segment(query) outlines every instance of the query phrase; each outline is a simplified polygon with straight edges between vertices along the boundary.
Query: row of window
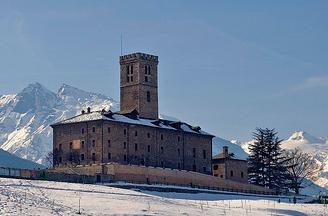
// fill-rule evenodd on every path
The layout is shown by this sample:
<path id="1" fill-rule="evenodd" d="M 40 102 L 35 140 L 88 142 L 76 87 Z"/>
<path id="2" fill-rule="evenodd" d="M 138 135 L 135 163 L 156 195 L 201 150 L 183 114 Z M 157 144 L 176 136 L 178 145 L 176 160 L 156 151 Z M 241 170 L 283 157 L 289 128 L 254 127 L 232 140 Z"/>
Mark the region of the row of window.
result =
<path id="1" fill-rule="evenodd" d="M 109 126 L 107 129 L 107 133 L 110 133 L 111 132 L 111 128 Z M 96 128 L 94 127 L 92 127 L 92 132 L 94 133 L 96 132 Z M 81 130 L 82 135 L 83 134 L 85 133 L 85 129 L 83 127 Z M 124 136 L 125 135 L 127 135 L 127 131 L 125 128 L 123 131 Z M 160 136 L 161 141 L 162 140 L 164 140 L 164 136 L 162 133 Z M 147 136 L 147 138 L 151 138 L 151 135 L 148 131 Z M 181 140 L 181 138 L 179 135 L 177 138 L 178 142 L 182 141 Z M 138 136 L 138 131 L 136 131 L 134 132 L 135 136 Z"/>
<path id="2" fill-rule="evenodd" d="M 126 68 L 126 79 L 127 83 L 132 82 L 133 82 L 134 79 L 133 74 L 134 71 L 132 70 L 134 69 L 133 65 L 127 65 Z M 144 67 L 145 77 L 144 75 L 145 82 L 150 82 L 151 80 L 151 67 L 149 65 L 145 65 Z"/>

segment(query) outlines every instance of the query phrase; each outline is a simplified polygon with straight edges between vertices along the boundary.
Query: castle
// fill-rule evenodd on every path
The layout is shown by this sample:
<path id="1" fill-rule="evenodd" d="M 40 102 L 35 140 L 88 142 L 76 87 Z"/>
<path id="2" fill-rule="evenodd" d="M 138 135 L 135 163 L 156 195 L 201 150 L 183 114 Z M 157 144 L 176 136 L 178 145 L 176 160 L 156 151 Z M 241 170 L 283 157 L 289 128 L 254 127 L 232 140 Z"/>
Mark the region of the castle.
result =
<path id="1" fill-rule="evenodd" d="M 172 121 L 159 118 L 158 109 L 158 56 L 141 53 L 134 53 L 128 55 L 120 56 L 120 112 L 113 112 L 109 110 L 93 111 L 90 107 L 79 115 L 52 125 L 53 131 L 53 150 L 54 154 L 53 165 L 59 167 L 96 164 L 114 162 L 121 164 L 128 164 L 167 168 L 191 171 L 212 175 L 212 135 L 207 133 L 200 128 L 181 121 Z"/>

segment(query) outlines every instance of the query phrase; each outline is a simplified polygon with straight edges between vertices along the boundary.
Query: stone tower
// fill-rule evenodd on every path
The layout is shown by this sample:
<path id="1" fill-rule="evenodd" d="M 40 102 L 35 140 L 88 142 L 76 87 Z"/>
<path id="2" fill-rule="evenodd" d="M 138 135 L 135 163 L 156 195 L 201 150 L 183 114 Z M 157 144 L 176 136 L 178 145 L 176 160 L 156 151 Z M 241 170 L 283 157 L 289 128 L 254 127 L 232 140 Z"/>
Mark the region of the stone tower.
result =
<path id="1" fill-rule="evenodd" d="M 157 56 L 141 53 L 127 54 L 129 55 L 120 56 L 120 107 L 121 113 L 127 113 L 132 111 L 135 109 L 139 112 L 139 116 L 141 117 L 153 119 L 158 119 L 158 83 L 157 74 L 158 58 Z"/>

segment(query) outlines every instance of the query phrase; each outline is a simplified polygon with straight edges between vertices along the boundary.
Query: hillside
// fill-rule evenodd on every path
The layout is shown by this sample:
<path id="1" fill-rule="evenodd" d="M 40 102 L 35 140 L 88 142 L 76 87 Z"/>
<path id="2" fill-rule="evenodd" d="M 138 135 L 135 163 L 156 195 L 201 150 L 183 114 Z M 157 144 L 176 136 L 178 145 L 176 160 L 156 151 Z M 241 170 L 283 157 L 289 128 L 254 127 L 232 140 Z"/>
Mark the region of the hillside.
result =
<path id="1" fill-rule="evenodd" d="M 80 203 L 80 211 L 82 215 L 237 215 L 251 215 L 255 216 L 260 215 L 325 215 L 326 209 L 323 205 L 315 204 L 307 204 L 301 203 L 305 200 L 299 200 L 300 204 L 292 204 L 287 196 L 280 198 L 281 202 L 278 202 L 279 197 L 256 196 L 250 195 L 246 196 L 235 194 L 229 194 L 225 193 L 217 194 L 211 194 L 205 191 L 198 193 L 187 193 L 161 192 L 141 190 L 133 190 L 121 189 L 108 186 L 96 185 L 88 185 L 67 183 L 40 181 L 35 181 L 12 179 L 6 179 L 0 178 L 0 215 L 74 215 L 78 213 Z"/>
<path id="2" fill-rule="evenodd" d="M 18 168 L 25 169 L 32 169 L 45 168 L 41 165 L 28 160 L 20 158 L 1 149 L 0 150 L 0 167 Z"/>

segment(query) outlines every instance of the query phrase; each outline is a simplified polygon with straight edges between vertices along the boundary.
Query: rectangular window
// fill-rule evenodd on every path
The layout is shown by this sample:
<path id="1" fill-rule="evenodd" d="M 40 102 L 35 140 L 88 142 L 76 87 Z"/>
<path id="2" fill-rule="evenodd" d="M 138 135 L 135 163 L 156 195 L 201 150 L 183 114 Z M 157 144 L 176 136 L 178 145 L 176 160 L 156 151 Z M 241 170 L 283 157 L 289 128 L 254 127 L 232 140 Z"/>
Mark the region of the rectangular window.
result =
<path id="1" fill-rule="evenodd" d="M 96 161 L 96 157 L 95 153 L 92 153 L 92 160 L 95 161 Z"/>
<path id="2" fill-rule="evenodd" d="M 136 130 L 135 132 L 135 136 L 138 136 L 138 134 Z"/>
<path id="3" fill-rule="evenodd" d="M 59 150 L 62 150 L 62 144 L 59 144 Z"/>
<path id="4" fill-rule="evenodd" d="M 161 137 L 161 139 L 162 141 L 164 137 L 162 133 L 160 137 Z"/>
<path id="5" fill-rule="evenodd" d="M 107 129 L 108 133 L 110 133 L 111 129 L 109 126 Z"/>
<path id="6" fill-rule="evenodd" d="M 124 156 L 124 160 L 126 163 L 127 159 L 127 156 L 125 154 Z"/>
<path id="7" fill-rule="evenodd" d="M 95 147 L 95 140 L 92 140 L 92 147 Z"/>
<path id="8" fill-rule="evenodd" d="M 73 145 L 72 141 L 71 143 L 70 141 L 70 149 L 72 149 Z"/>
<path id="9" fill-rule="evenodd" d="M 147 133 L 147 137 L 150 138 L 150 133 Z"/>
<path id="10" fill-rule="evenodd" d="M 196 158 L 196 148 L 193 148 L 193 157 Z"/>
<path id="11" fill-rule="evenodd" d="M 108 153 L 108 160 L 112 159 L 111 158 L 111 153 Z"/>
<path id="12" fill-rule="evenodd" d="M 206 150 L 203 150 L 203 159 L 206 159 Z"/>
<path id="13" fill-rule="evenodd" d="M 135 143 L 135 151 L 138 151 L 138 145 L 139 144 Z"/>
<path id="14" fill-rule="evenodd" d="M 151 148 L 149 144 L 148 147 L 148 152 L 150 152 Z"/>
<path id="15" fill-rule="evenodd" d="M 84 128 L 82 128 L 81 131 L 82 134 L 84 134 Z"/>
<path id="16" fill-rule="evenodd" d="M 82 140 L 81 143 L 81 147 L 83 150 L 85 142 L 85 141 Z"/>
<path id="17" fill-rule="evenodd" d="M 108 140 L 108 147 L 111 147 L 111 142 L 112 141 Z"/>
<path id="18" fill-rule="evenodd" d="M 124 129 L 124 135 L 128 134 L 127 133 L 126 129 Z"/>
<path id="19" fill-rule="evenodd" d="M 178 142 L 180 142 L 180 136 L 178 136 Z"/>
<path id="20" fill-rule="evenodd" d="M 214 170 L 218 170 L 218 165 L 214 165 L 213 168 Z"/>
<path id="21" fill-rule="evenodd" d="M 233 171 L 231 169 L 230 174 L 230 176 L 233 177 Z"/>
<path id="22" fill-rule="evenodd" d="M 84 154 L 81 154 L 81 161 L 85 160 L 84 159 Z"/>
<path id="23" fill-rule="evenodd" d="M 124 142 L 124 149 L 128 148 L 127 147 L 126 142 Z"/>
<path id="24" fill-rule="evenodd" d="M 164 153 L 164 149 L 162 145 L 161 148 L 161 153 Z"/>
<path id="25" fill-rule="evenodd" d="M 94 133 L 96 131 L 95 127 L 93 127 L 92 130 Z"/>

